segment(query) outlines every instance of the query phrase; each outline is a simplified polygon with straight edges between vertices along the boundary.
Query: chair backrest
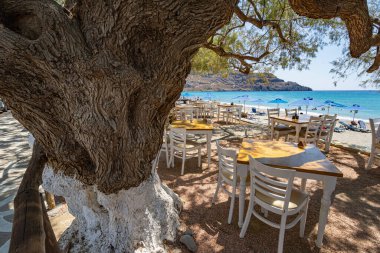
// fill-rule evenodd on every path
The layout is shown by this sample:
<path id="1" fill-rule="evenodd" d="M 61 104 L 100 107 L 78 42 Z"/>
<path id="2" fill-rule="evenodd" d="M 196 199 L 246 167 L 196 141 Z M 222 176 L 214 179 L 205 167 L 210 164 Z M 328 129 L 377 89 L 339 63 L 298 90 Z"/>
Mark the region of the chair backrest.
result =
<path id="1" fill-rule="evenodd" d="M 380 141 L 380 118 L 376 118 L 372 119 L 370 118 L 369 120 L 371 129 L 372 137 L 372 143 L 375 144 L 379 143 Z"/>
<path id="2" fill-rule="evenodd" d="M 274 209 L 278 211 L 278 207 L 275 207 L 264 202 L 261 199 L 257 198 L 257 195 L 263 195 L 270 198 L 274 199 L 276 201 L 283 201 L 283 205 L 281 209 L 286 212 L 288 210 L 293 184 L 294 179 L 296 171 L 294 170 L 275 168 L 265 165 L 257 161 L 257 160 L 250 156 L 249 160 L 249 166 L 251 181 L 251 196 L 255 196 L 255 202 L 266 209 L 270 211 Z"/>
<path id="3" fill-rule="evenodd" d="M 240 106 L 234 106 L 233 109 L 233 113 L 238 116 L 239 116 L 239 115 L 242 111 L 243 110 L 243 106 L 239 105 Z"/>
<path id="4" fill-rule="evenodd" d="M 323 121 L 320 130 L 320 136 L 324 135 L 328 135 L 332 132 L 333 132 L 336 122 L 337 114 L 333 115 L 326 115 L 323 117 Z"/>
<path id="5" fill-rule="evenodd" d="M 365 125 L 364 121 L 360 120 L 358 120 L 359 127 L 362 129 L 367 130 L 366 123 Z"/>
<path id="6" fill-rule="evenodd" d="M 257 110 L 254 106 L 252 109 L 252 113 L 257 113 Z"/>
<path id="7" fill-rule="evenodd" d="M 323 117 L 319 117 L 311 116 L 308 124 L 305 136 L 305 138 L 311 141 L 315 141 L 319 136 L 319 132 L 321 128 L 324 119 Z"/>
<path id="8" fill-rule="evenodd" d="M 286 116 L 293 116 L 297 114 L 298 112 L 297 108 L 293 108 L 291 109 L 285 109 Z"/>
<path id="9" fill-rule="evenodd" d="M 179 110 L 181 117 L 182 120 L 191 120 L 193 119 L 194 109 L 195 111 L 194 107 L 190 106 L 185 108 L 180 108 Z"/>
<path id="10" fill-rule="evenodd" d="M 292 116 L 298 114 L 298 109 L 296 108 L 293 108 L 289 109 L 285 109 L 285 112 L 286 116 Z"/>
<path id="11" fill-rule="evenodd" d="M 171 128 L 170 131 L 169 135 L 170 137 L 170 145 L 172 149 L 179 151 L 184 151 L 186 147 L 186 129 L 184 128 Z"/>
<path id="12" fill-rule="evenodd" d="M 268 123 L 269 126 L 271 123 L 271 119 L 269 119 L 273 116 L 279 116 L 280 114 L 280 109 L 278 108 L 274 108 L 270 109 L 267 109 Z"/>
<path id="13" fill-rule="evenodd" d="M 237 164 L 237 154 L 236 150 L 232 149 L 222 148 L 224 147 L 220 146 L 219 140 L 216 141 L 218 155 L 219 165 L 219 174 L 225 182 L 231 185 L 237 182 L 237 174 L 236 170 Z"/>

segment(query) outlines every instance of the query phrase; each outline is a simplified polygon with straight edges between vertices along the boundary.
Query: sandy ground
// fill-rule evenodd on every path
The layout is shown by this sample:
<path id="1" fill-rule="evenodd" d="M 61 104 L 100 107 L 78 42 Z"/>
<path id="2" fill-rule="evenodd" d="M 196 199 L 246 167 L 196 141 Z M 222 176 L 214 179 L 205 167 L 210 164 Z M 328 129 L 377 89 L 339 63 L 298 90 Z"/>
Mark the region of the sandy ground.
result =
<path id="1" fill-rule="evenodd" d="M 324 245 L 322 249 L 316 248 L 314 243 L 316 236 L 322 188 L 319 182 L 308 181 L 307 189 L 311 196 L 305 236 L 302 240 L 298 235 L 298 226 L 287 231 L 285 237 L 285 252 L 380 252 L 380 168 L 375 168 L 369 171 L 363 170 L 369 157 L 356 152 L 350 152 L 333 146 L 328 157 L 343 173 L 344 177 L 338 180 L 335 200 L 330 210 L 329 219 L 325 234 Z M 196 240 L 199 247 L 198 252 L 276 252 L 278 231 L 253 218 L 244 239 L 239 238 L 240 230 L 237 225 L 237 218 L 238 202 L 236 201 L 233 221 L 231 225 L 227 224 L 229 201 L 226 195 L 220 192 L 216 205 L 211 205 L 211 200 L 215 190 L 217 175 L 215 144 L 213 142 L 212 165 L 207 169 L 206 156 L 202 160 L 202 168 L 197 168 L 196 158 L 186 162 L 185 176 L 180 176 L 180 161 L 176 162 L 175 168 L 167 169 L 163 154 L 160 160 L 158 171 L 162 180 L 179 195 L 184 203 L 184 208 L 181 214 L 182 227 L 188 227 L 194 231 Z M 13 208 L 12 201 L 30 156 L 30 150 L 27 143 L 27 132 L 9 113 L 0 115 L 1 144 L 0 169 L 0 194 L 0 253 L 7 252 L 7 245 L 10 235 Z M 266 129 L 263 124 L 247 125 L 223 125 L 216 124 L 212 140 L 219 139 L 227 140 L 225 144 L 238 147 L 243 137 L 247 134 L 252 138 L 266 138 Z M 58 238 L 74 218 L 68 213 L 66 205 L 61 205 L 49 213 L 53 228 Z M 181 244 L 175 243 L 169 249 L 187 252 Z M 204 142 L 204 138 L 199 138 L 198 142 Z"/>

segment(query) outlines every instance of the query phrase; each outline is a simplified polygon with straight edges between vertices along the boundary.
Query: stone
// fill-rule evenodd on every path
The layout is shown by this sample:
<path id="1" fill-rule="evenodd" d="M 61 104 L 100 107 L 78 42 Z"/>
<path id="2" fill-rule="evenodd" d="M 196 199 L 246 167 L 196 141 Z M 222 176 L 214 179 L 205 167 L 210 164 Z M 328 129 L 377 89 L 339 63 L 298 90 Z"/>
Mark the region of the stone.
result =
<path id="1" fill-rule="evenodd" d="M 194 236 L 194 232 L 190 229 L 186 229 L 186 231 L 182 234 L 187 235 Z"/>
<path id="2" fill-rule="evenodd" d="M 189 235 L 185 234 L 181 236 L 180 241 L 182 243 L 192 252 L 196 252 L 197 250 L 197 246 L 194 239 L 191 235 Z"/>

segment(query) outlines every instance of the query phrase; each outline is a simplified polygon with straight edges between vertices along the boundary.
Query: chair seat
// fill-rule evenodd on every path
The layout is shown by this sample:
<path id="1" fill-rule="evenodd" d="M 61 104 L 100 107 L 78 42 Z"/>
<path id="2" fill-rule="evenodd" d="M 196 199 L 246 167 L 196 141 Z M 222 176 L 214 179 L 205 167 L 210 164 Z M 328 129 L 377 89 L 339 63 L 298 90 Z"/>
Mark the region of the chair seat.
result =
<path id="1" fill-rule="evenodd" d="M 274 131 L 291 131 L 296 129 L 293 127 L 291 127 L 283 125 L 278 125 L 274 127 Z"/>
<path id="2" fill-rule="evenodd" d="M 305 138 L 306 132 L 306 130 L 301 129 L 300 134 L 299 132 L 299 137 L 301 138 Z M 307 138 L 313 138 L 314 136 L 310 134 L 308 134 Z M 296 136 L 296 132 L 293 132 L 288 135 Z"/>
<path id="3" fill-rule="evenodd" d="M 194 149 L 198 148 L 199 145 L 200 147 L 200 144 L 194 141 L 188 140 L 186 142 L 186 147 L 184 148 L 189 149 Z M 184 146 L 184 144 L 180 143 L 182 144 L 178 144 L 178 148 L 179 147 L 183 148 Z"/>
<path id="4" fill-rule="evenodd" d="M 289 209 L 295 209 L 299 207 L 307 198 L 308 196 L 307 194 L 301 191 L 294 189 L 292 191 L 290 200 L 289 205 Z M 263 194 L 261 192 L 255 191 L 255 196 L 262 201 L 269 205 L 282 209 L 284 205 L 284 201 L 280 200 L 277 200 L 273 198 Z"/>

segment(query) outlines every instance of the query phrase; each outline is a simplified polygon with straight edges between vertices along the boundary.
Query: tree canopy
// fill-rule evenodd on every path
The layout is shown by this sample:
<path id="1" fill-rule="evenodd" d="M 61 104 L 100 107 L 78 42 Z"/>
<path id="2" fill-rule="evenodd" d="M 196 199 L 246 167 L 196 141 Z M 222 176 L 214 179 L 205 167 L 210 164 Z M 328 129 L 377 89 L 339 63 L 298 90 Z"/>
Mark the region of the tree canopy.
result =
<path id="1" fill-rule="evenodd" d="M 313 19 L 297 14 L 291 5 L 292 1 L 268 0 L 253 1 L 249 0 L 241 0 L 234 9 L 234 15 L 230 23 L 222 28 L 213 36 L 209 40 L 193 59 L 193 70 L 197 72 L 206 72 L 226 74 L 230 71 L 239 71 L 245 73 L 253 71 L 265 72 L 274 70 L 278 68 L 289 69 L 295 68 L 301 70 L 307 68 L 311 61 L 318 51 L 328 44 L 334 44 L 343 45 L 342 57 L 333 62 L 331 72 L 335 73 L 337 78 L 345 77 L 351 71 L 357 71 L 358 75 L 367 77 L 362 84 L 379 84 L 379 71 L 375 71 L 377 63 L 370 67 L 378 53 L 376 43 L 366 52 L 355 58 L 350 55 L 350 39 L 345 26 L 344 18 L 326 16 L 325 19 Z M 375 0 L 371 0 L 368 4 L 369 15 L 371 19 L 374 34 L 379 32 L 379 21 L 375 18 L 380 16 L 380 6 Z M 329 1 L 333 4 L 339 10 L 340 1 Z M 367 70 L 372 71 L 372 74 L 368 74 Z"/>

